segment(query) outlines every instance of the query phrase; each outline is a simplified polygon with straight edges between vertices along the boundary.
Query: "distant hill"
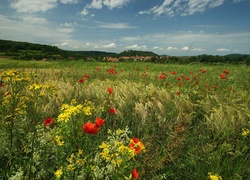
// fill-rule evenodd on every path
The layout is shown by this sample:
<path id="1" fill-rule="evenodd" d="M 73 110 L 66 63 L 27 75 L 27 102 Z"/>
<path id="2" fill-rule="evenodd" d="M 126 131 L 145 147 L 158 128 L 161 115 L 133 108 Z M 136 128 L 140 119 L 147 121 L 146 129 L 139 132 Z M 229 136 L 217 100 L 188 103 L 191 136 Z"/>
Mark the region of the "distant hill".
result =
<path id="1" fill-rule="evenodd" d="M 55 46 L 45 45 L 32 43 L 26 42 L 13 41 L 7 40 L 0 40 L 0 51 L 3 52 L 10 52 L 27 51 L 36 51 L 45 52 L 60 53 L 62 50 Z"/>
<path id="2" fill-rule="evenodd" d="M 243 56 L 250 57 L 250 54 L 227 54 L 229 55 L 225 55 L 225 57 L 235 58 L 236 57 L 242 57 Z"/>
<path id="3" fill-rule="evenodd" d="M 154 53 L 149 51 L 145 51 L 131 50 L 127 50 L 125 51 L 124 51 L 118 54 L 120 56 L 160 56 Z"/>
<path id="4" fill-rule="evenodd" d="M 101 51 L 75 51 L 63 50 L 55 46 L 38 44 L 34 43 L 5 40 L 0 40 L 0 52 L 7 52 L 8 54 L 15 53 L 17 53 L 16 54 L 20 52 L 28 54 L 38 54 L 41 56 L 45 54 L 48 55 L 48 54 L 53 55 L 59 55 L 64 57 L 68 56 L 87 57 L 85 56 L 98 57 L 105 57 L 109 56 L 113 57 L 128 56 L 158 56 L 158 55 L 152 52 L 144 51 L 128 50 L 120 53 L 107 52 Z"/>
<path id="5" fill-rule="evenodd" d="M 117 56 L 117 53 L 110 52 L 98 51 L 69 51 L 63 50 L 66 52 L 73 55 L 77 55 L 90 56 L 106 56 L 104 57 L 109 56 Z"/>

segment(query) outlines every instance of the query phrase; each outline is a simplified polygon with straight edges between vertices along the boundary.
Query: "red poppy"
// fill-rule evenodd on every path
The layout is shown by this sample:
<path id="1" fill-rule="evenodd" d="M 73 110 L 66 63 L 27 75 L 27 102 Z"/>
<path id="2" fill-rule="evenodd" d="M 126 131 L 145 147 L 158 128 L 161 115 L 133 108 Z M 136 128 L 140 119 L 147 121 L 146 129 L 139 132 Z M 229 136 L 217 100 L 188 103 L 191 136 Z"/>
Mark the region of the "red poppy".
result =
<path id="1" fill-rule="evenodd" d="M 226 77 L 226 75 L 222 73 L 221 72 L 220 77 L 221 79 L 225 79 Z"/>
<path id="2" fill-rule="evenodd" d="M 212 88 L 216 89 L 216 86 L 214 85 L 213 84 Z"/>
<path id="3" fill-rule="evenodd" d="M 165 79 L 165 76 L 163 75 L 158 76 L 159 79 Z"/>
<path id="4" fill-rule="evenodd" d="M 203 69 L 199 71 L 203 72 L 201 73 L 206 73 L 206 70 Z"/>
<path id="5" fill-rule="evenodd" d="M 95 121 L 96 128 L 97 126 L 98 128 L 101 127 L 104 123 L 106 121 L 100 118 L 96 118 Z"/>
<path id="6" fill-rule="evenodd" d="M 179 94 L 180 96 L 180 92 L 176 92 L 177 97 Z"/>
<path id="7" fill-rule="evenodd" d="M 88 133 L 89 134 L 97 134 L 99 129 L 98 128 L 96 125 L 97 124 L 95 124 L 88 122 L 84 124 L 83 127 L 84 132 Z"/>
<path id="8" fill-rule="evenodd" d="M 132 174 L 134 179 L 137 179 L 139 175 L 136 169 L 133 169 Z"/>
<path id="9" fill-rule="evenodd" d="M 44 120 L 44 124 L 45 126 L 49 126 L 54 123 L 54 120 L 52 118 L 48 118 Z"/>
<path id="10" fill-rule="evenodd" d="M 179 77 L 178 76 L 177 81 L 180 81 L 181 79 L 181 77 Z"/>
<path id="11" fill-rule="evenodd" d="M 114 93 L 113 92 L 112 88 L 108 87 L 107 89 L 109 93 L 110 94 Z"/>
<path id="12" fill-rule="evenodd" d="M 223 70 L 223 73 L 228 74 L 229 74 L 229 71 L 227 70 Z"/>
<path id="13" fill-rule="evenodd" d="M 187 80 L 189 80 L 191 79 L 187 76 L 186 75 L 185 80 L 189 81 Z"/>
<path id="14" fill-rule="evenodd" d="M 4 83 L 2 83 L 1 82 L 0 87 L 4 87 Z"/>
<path id="15" fill-rule="evenodd" d="M 181 82 L 177 85 L 181 87 L 182 86 L 182 82 Z"/>
<path id="16" fill-rule="evenodd" d="M 138 138 L 134 138 L 134 136 L 131 140 L 131 143 L 129 144 L 129 148 L 134 150 L 136 154 L 140 154 L 142 149 L 144 149 L 144 145 L 141 141 L 140 142 Z"/>
<path id="17" fill-rule="evenodd" d="M 83 81 L 85 80 L 81 78 L 78 82 L 81 83 L 85 82 Z"/>
<path id="18" fill-rule="evenodd" d="M 99 67 L 97 66 L 96 65 L 96 70 L 99 71 Z"/>
<path id="19" fill-rule="evenodd" d="M 172 71 L 171 74 L 174 75 L 177 73 L 174 71 Z"/>
<path id="20" fill-rule="evenodd" d="M 115 114 L 116 112 L 117 111 L 113 108 L 110 108 L 110 114 Z"/>
<path id="21" fill-rule="evenodd" d="M 85 77 L 83 78 L 90 79 L 90 76 L 85 74 L 84 76 Z"/>

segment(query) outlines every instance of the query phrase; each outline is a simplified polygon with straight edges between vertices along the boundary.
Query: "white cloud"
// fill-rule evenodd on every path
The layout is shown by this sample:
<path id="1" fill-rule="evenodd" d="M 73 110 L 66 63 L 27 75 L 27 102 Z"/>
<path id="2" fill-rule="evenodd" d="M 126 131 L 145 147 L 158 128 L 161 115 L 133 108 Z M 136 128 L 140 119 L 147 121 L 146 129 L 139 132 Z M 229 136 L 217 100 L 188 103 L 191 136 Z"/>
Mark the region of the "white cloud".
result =
<path id="1" fill-rule="evenodd" d="M 76 4 L 80 1 L 78 0 L 60 0 L 61 3 L 66 4 Z"/>
<path id="2" fill-rule="evenodd" d="M 102 9 L 104 5 L 105 6 L 109 8 L 109 9 L 120 8 L 122 7 L 131 1 L 132 0 L 92 0 L 92 2 L 86 5 L 83 9 L 80 14 L 84 16 L 88 15 L 89 13 L 89 9 Z"/>
<path id="3" fill-rule="evenodd" d="M 215 51 L 224 52 L 229 52 L 230 50 L 231 49 L 224 48 L 220 48 Z"/>
<path id="4" fill-rule="evenodd" d="M 61 23 L 60 26 L 71 27 L 75 27 L 77 24 L 77 22 L 71 22 L 73 23 L 68 22 L 70 23 L 66 22 L 65 23 Z"/>
<path id="5" fill-rule="evenodd" d="M 116 48 L 117 45 L 115 43 L 111 43 L 107 45 L 104 45 L 104 48 Z"/>
<path id="6" fill-rule="evenodd" d="M 175 0 L 177 1 L 171 0 L 163 0 L 165 1 L 161 4 L 153 7 L 147 10 L 140 11 L 139 14 L 153 14 L 157 16 L 163 15 L 167 15 L 168 17 L 172 17 L 178 15 L 185 16 L 200 12 L 201 13 L 205 11 L 209 8 L 214 8 L 219 6 L 223 4 L 226 0 L 180 0 Z M 244 0 L 235 0 L 232 2 L 236 3 Z"/>
<path id="7" fill-rule="evenodd" d="M 126 29 L 131 28 L 135 28 L 137 27 L 131 26 L 127 23 L 110 23 L 100 22 L 96 22 L 98 25 L 98 27 L 112 29 Z"/>
<path id="8" fill-rule="evenodd" d="M 39 17 L 37 16 L 30 15 L 28 16 L 19 16 L 19 19 L 14 20 L 8 18 L 4 16 L 0 16 L 0 22 L 1 26 L 0 27 L 1 37 L 4 39 L 13 39 L 19 41 L 23 41 L 36 42 L 48 43 L 55 42 L 59 40 L 64 41 L 64 39 L 69 39 L 70 37 L 70 30 L 65 30 L 65 29 L 55 25 L 48 22 L 46 18 Z"/>
<path id="9" fill-rule="evenodd" d="M 61 42 L 61 46 L 67 46 L 69 44 L 67 42 L 63 42 L 62 44 Z"/>
<path id="10" fill-rule="evenodd" d="M 169 51 L 178 50 L 178 48 L 170 46 L 166 48 L 168 49 L 167 50 Z"/>
<path id="11" fill-rule="evenodd" d="M 134 49 L 138 50 L 145 49 L 143 50 L 147 49 L 147 46 L 145 45 L 140 45 L 142 46 L 135 44 L 133 45 L 131 45 L 124 48 L 129 49 Z"/>
<path id="12" fill-rule="evenodd" d="M 17 12 L 31 13 L 44 12 L 48 11 L 48 10 L 56 7 L 57 5 L 57 0 L 14 0 L 16 1 L 11 1 L 10 6 L 11 8 L 16 9 Z"/>
<path id="13" fill-rule="evenodd" d="M 190 48 L 186 46 L 184 47 L 182 47 L 181 50 L 186 51 L 188 51 Z"/>
<path id="14" fill-rule="evenodd" d="M 195 48 L 191 50 L 197 52 L 203 51 L 206 49 L 201 48 Z"/>
<path id="15" fill-rule="evenodd" d="M 156 46 L 154 46 L 153 49 L 158 50 L 163 50 L 163 48 Z"/>

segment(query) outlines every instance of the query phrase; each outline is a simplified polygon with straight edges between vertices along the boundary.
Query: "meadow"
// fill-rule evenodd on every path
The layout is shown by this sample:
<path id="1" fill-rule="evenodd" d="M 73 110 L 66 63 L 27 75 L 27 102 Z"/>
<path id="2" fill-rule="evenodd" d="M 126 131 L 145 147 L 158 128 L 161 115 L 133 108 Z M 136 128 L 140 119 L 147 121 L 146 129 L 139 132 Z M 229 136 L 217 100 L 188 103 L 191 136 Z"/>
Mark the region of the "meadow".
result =
<path id="1" fill-rule="evenodd" d="M 120 62 L 116 63 L 104 62 L 62 61 L 19 61 L 0 59 L 0 137 L 1 141 L 0 154 L 0 179 L 31 179 L 100 180 L 107 179 L 118 180 L 123 179 L 158 180 L 162 179 L 213 180 L 243 180 L 250 179 L 250 115 L 249 106 L 250 96 L 249 81 L 250 67 L 245 65 L 232 65 L 228 64 L 212 65 L 199 63 L 182 65 L 172 64 L 158 64 L 142 62 Z"/>

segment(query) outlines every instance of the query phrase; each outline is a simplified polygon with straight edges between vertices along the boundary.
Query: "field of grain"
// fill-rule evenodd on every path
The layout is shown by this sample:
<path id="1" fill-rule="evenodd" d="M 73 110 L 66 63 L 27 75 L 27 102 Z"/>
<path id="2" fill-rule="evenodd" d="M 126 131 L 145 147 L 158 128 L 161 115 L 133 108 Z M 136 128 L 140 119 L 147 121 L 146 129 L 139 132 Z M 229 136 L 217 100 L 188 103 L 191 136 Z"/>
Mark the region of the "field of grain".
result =
<path id="1" fill-rule="evenodd" d="M 194 64 L 188 65 L 157 64 L 142 62 L 130 62 L 110 63 L 75 61 L 17 61 L 0 59 L 0 134 L 1 141 L 0 154 L 0 179 L 91 179 L 110 179 L 114 180 L 127 179 L 143 179 L 147 180 L 172 179 L 220 179 L 233 180 L 250 179 L 250 118 L 249 103 L 250 99 L 249 78 L 250 70 L 249 66 L 224 64 L 220 65 Z"/>

